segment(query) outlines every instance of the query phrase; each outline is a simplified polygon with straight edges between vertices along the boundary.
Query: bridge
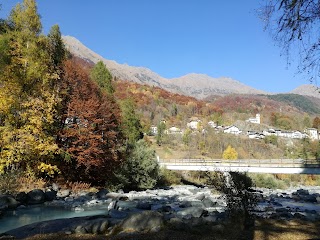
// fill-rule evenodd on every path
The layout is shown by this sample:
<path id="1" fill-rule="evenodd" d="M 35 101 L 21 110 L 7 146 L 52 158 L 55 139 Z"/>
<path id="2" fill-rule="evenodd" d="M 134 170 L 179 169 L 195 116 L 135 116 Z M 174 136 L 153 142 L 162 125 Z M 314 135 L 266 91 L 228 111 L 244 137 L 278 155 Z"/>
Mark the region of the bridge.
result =
<path id="1" fill-rule="evenodd" d="M 171 170 L 194 171 L 211 171 L 234 172 L 263 173 L 269 173 L 298 174 L 320 174 L 320 161 L 313 160 L 295 159 L 247 159 L 233 160 L 211 159 L 158 159 L 159 164 L 167 169 Z"/>

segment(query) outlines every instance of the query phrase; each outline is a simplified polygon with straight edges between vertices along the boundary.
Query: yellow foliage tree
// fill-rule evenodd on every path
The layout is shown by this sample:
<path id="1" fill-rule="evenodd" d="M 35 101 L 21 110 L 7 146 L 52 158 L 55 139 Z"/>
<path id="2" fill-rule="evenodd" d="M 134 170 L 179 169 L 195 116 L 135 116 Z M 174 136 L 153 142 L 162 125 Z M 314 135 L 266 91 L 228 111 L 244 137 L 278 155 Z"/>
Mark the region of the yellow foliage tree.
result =
<path id="1" fill-rule="evenodd" d="M 55 130 L 57 118 L 57 107 L 60 101 L 57 84 L 59 80 L 59 74 L 52 62 L 52 57 L 47 49 L 50 43 L 46 36 L 40 35 L 41 29 L 41 23 L 35 0 L 24 0 L 22 4 L 18 4 L 12 11 L 9 20 L 11 22 L 12 28 L 7 29 L 0 37 L 9 40 L 5 42 L 9 48 L 8 57 L 11 61 L 7 61 L 3 64 L 0 75 L 0 173 L 9 168 L 14 167 L 20 167 L 25 168 L 29 166 L 34 169 L 40 162 L 48 162 L 54 159 L 54 155 L 58 153 L 58 147 L 55 141 Z"/>
<path id="2" fill-rule="evenodd" d="M 236 160 L 238 158 L 238 154 L 236 150 L 229 145 L 228 146 L 223 153 L 222 158 L 226 160 Z"/>

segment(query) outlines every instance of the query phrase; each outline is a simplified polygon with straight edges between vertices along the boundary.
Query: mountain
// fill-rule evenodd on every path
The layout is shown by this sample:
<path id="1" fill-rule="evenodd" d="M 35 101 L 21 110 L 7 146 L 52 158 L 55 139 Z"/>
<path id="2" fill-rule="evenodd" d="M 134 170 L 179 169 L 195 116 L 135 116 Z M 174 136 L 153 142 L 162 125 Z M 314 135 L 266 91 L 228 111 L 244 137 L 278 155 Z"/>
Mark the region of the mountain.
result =
<path id="1" fill-rule="evenodd" d="M 105 59 L 82 44 L 80 41 L 73 37 L 69 36 L 64 36 L 63 39 L 67 49 L 74 55 L 83 59 L 89 62 L 96 63 L 100 60 L 104 62 L 112 74 L 114 76 L 119 79 L 135 82 L 141 84 L 145 84 L 159 87 L 174 93 L 177 93 L 201 99 L 213 95 L 225 95 L 233 93 L 240 94 L 267 94 L 266 92 L 255 89 L 232 79 L 223 77 L 219 78 L 214 78 L 204 74 L 195 74 L 197 73 L 188 74 L 179 78 L 167 79 L 154 72 L 147 68 L 130 66 L 126 64 L 120 64 L 115 61 Z"/>
<path id="2" fill-rule="evenodd" d="M 309 84 L 304 84 L 291 91 L 290 93 L 302 95 L 309 96 L 313 97 L 320 98 L 320 89 L 317 87 L 313 85 Z"/>

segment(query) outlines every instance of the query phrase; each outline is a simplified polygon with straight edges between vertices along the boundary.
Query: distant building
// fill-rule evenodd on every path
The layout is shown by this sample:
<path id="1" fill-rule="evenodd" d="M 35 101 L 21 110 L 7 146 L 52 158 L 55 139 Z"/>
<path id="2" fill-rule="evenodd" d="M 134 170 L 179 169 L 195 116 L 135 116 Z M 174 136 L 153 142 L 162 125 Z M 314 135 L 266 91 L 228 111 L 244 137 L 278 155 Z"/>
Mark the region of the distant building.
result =
<path id="1" fill-rule="evenodd" d="M 182 134 L 182 130 L 181 129 L 174 126 L 166 130 L 166 133 L 169 134 Z"/>
<path id="2" fill-rule="evenodd" d="M 151 126 L 150 129 L 150 134 L 153 135 L 157 135 L 158 133 L 158 128 L 155 126 Z"/>
<path id="3" fill-rule="evenodd" d="M 197 119 L 193 120 L 191 120 L 188 124 L 187 122 L 187 127 L 193 130 L 198 130 L 199 126 L 201 122 L 201 120 Z"/>
<path id="4" fill-rule="evenodd" d="M 242 131 L 237 127 L 233 125 L 228 127 L 227 126 L 224 130 L 224 133 L 228 133 L 236 135 L 239 135 Z"/>
<path id="5" fill-rule="evenodd" d="M 217 127 L 217 124 L 215 122 L 211 121 L 209 121 L 208 124 L 211 128 L 213 128 Z"/>
<path id="6" fill-rule="evenodd" d="M 260 114 L 256 114 L 256 117 L 254 118 L 250 118 L 247 120 L 245 121 L 248 122 L 258 124 L 260 124 L 261 121 Z"/>
<path id="7" fill-rule="evenodd" d="M 305 132 L 309 137 L 310 139 L 315 140 L 319 140 L 319 136 L 318 131 L 316 128 L 307 128 L 305 131 Z"/>

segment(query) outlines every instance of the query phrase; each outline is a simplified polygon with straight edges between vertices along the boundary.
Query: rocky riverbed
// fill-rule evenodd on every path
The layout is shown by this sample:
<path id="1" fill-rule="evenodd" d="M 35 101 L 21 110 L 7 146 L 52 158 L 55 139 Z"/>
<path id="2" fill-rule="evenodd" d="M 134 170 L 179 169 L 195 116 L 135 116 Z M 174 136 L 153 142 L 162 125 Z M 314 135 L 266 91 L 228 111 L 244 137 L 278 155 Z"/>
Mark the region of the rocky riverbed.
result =
<path id="1" fill-rule="evenodd" d="M 50 220 L 31 224 L 26 226 L 8 231 L 4 234 L 20 238 L 41 233 L 61 232 L 65 234 L 81 233 L 106 234 L 123 234 L 127 232 L 155 232 L 169 224 L 181 229 L 199 226 L 205 226 L 221 231 L 225 228 L 223 224 L 227 217 L 225 210 L 226 204 L 224 196 L 214 192 L 208 188 L 203 188 L 187 185 L 179 185 L 161 189 L 149 190 L 139 192 L 133 191 L 126 193 L 121 191 L 113 192 L 103 189 L 95 193 L 87 192 L 80 192 L 74 195 L 69 189 L 62 189 L 34 190 L 28 193 L 20 193 L 15 197 L 8 195 L 0 195 L 0 210 L 3 214 L 1 221 L 6 220 L 6 211 L 17 211 L 34 204 L 47 208 L 56 208 L 86 213 L 87 209 L 103 209 L 102 214 L 94 216 Z M 310 221 L 320 220 L 320 188 L 304 187 L 300 189 L 277 190 L 257 189 L 257 193 L 259 201 L 255 213 L 259 218 L 289 219 L 302 219 Z"/>

